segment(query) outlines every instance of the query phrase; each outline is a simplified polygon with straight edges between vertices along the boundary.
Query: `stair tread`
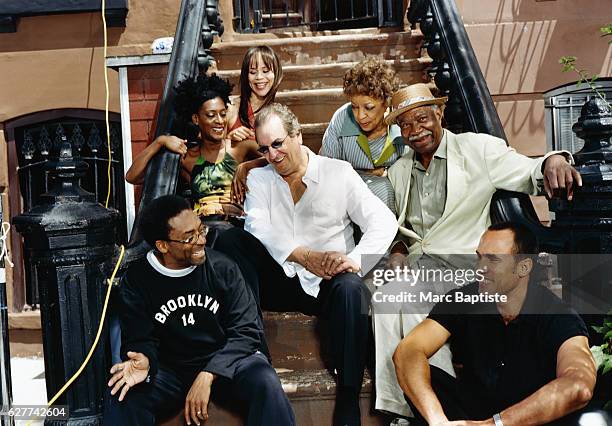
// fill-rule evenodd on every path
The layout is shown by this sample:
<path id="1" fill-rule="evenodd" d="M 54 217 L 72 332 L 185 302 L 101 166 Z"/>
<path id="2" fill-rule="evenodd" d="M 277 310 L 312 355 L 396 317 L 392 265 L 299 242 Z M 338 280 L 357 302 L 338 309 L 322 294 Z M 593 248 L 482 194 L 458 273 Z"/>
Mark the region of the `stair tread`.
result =
<path id="1" fill-rule="evenodd" d="M 297 370 L 277 369 L 277 373 L 281 382 L 283 389 L 290 399 L 294 398 L 305 397 L 334 396 L 336 389 L 336 381 L 329 371 L 324 369 L 305 369 Z M 364 376 L 363 385 L 361 390 L 361 394 L 371 393 L 372 389 L 372 381 L 366 369 Z"/>
<path id="2" fill-rule="evenodd" d="M 358 61 L 348 61 L 342 62 L 315 64 L 283 65 L 283 70 L 284 78 L 293 73 L 300 74 L 305 71 L 321 73 L 337 69 L 344 69 L 348 70 L 358 63 Z M 409 69 L 419 70 L 432 62 L 432 59 L 425 57 L 423 58 L 384 59 L 386 62 L 394 67 L 397 73 L 401 69 L 411 70 Z M 218 71 L 218 75 L 225 78 L 239 77 L 241 69 L 223 69 Z"/>
<path id="3" fill-rule="evenodd" d="M 254 46 L 265 45 L 272 47 L 279 46 L 287 46 L 305 44 L 316 44 L 348 41 L 353 42 L 360 40 L 371 41 L 382 40 L 390 40 L 404 38 L 414 38 L 416 42 L 422 38 L 422 33 L 418 30 L 411 30 L 407 31 L 400 31 L 384 33 L 358 33 L 344 34 L 322 35 L 313 35 L 293 37 L 286 33 L 278 33 L 278 38 L 264 38 L 224 41 L 211 45 L 211 51 L 216 52 L 226 50 L 233 48 L 246 48 Z M 282 35 L 289 35 L 284 37 Z"/>

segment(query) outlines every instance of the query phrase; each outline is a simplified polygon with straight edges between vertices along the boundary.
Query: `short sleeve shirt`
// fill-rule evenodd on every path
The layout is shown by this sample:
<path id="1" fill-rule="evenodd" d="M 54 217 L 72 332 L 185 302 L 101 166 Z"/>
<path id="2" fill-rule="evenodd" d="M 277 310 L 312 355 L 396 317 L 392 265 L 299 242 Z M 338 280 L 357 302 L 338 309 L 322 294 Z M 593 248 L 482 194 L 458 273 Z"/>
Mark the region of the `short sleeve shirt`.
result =
<path id="1" fill-rule="evenodd" d="M 454 302 L 442 302 L 435 305 L 428 317 L 441 325 L 451 334 L 450 341 L 454 362 L 463 365 L 463 371 L 457 376 L 469 386 L 477 388 L 490 397 L 495 413 L 522 400 L 556 377 L 557 352 L 562 344 L 568 339 L 575 336 L 588 336 L 587 328 L 578 314 L 547 289 L 531 282 L 521 313 L 512 321 L 505 325 L 494 303 L 477 303 L 473 304 L 456 302 L 458 292 L 469 295 L 478 295 L 478 284 L 474 283 L 451 291 Z"/>

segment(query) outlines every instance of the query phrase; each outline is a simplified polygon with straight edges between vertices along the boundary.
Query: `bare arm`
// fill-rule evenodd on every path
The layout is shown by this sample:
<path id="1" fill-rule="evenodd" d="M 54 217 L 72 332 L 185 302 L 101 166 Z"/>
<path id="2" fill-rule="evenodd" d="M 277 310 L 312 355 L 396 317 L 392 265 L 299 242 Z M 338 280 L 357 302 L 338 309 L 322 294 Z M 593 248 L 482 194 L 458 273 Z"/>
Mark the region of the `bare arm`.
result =
<path id="1" fill-rule="evenodd" d="M 429 424 L 436 424 L 448 421 L 442 407 L 432 388 L 430 370 L 428 359 L 441 348 L 451 335 L 442 325 L 431 319 L 426 319 L 415 327 L 411 333 L 402 340 L 396 349 L 393 358 L 399 385 Z"/>
<path id="2" fill-rule="evenodd" d="M 186 141 L 175 136 L 165 135 L 161 135 L 136 156 L 126 174 L 125 178 L 127 182 L 136 185 L 142 184 L 144 182 L 144 178 L 147 166 L 151 159 L 164 147 L 173 152 L 183 155 L 187 153 Z"/>
<path id="3" fill-rule="evenodd" d="M 232 182 L 231 195 L 233 201 L 239 204 L 243 204 L 248 188 L 246 182 L 249 173 L 252 169 L 266 166 L 268 162 L 265 157 L 260 157 L 255 159 L 243 162 L 238 165 Z"/>
<path id="4" fill-rule="evenodd" d="M 557 378 L 544 386 L 525 399 L 501 412 L 500 416 L 505 426 L 524 425 L 537 425 L 549 423 L 583 407 L 591 400 L 596 380 L 596 370 L 594 361 L 589 349 L 587 337 L 581 336 L 574 336 L 563 343 L 557 353 Z"/>

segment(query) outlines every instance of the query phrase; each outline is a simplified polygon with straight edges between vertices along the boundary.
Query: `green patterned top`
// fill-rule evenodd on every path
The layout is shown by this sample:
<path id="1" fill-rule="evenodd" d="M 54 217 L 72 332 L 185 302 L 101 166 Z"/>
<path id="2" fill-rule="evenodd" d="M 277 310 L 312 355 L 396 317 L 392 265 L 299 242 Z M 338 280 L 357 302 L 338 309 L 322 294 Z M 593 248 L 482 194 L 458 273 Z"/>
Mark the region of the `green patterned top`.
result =
<path id="1" fill-rule="evenodd" d="M 194 211 L 200 216 L 204 216 L 216 214 L 223 214 L 222 204 L 231 203 L 230 195 L 231 189 L 231 185 L 238 163 L 230 154 L 226 152 L 222 160 L 216 163 L 207 162 L 200 154 L 191 173 L 191 190 L 193 199 L 196 200 L 194 207 Z"/>

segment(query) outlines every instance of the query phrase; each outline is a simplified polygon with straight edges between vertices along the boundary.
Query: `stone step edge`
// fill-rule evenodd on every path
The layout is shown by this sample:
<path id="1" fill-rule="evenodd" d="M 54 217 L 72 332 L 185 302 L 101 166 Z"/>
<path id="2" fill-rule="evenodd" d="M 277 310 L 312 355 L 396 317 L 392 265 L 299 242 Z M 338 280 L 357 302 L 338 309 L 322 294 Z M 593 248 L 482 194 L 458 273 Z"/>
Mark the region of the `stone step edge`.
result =
<path id="1" fill-rule="evenodd" d="M 354 43 L 361 40 L 374 42 L 377 41 L 385 41 L 402 38 L 406 37 L 416 43 L 422 39 L 422 33 L 418 30 L 410 30 L 385 33 L 375 33 L 377 34 L 366 33 L 327 35 L 269 38 L 261 39 L 239 40 L 223 41 L 215 43 L 210 47 L 213 54 L 234 48 L 245 48 L 262 45 L 267 45 L 271 47 L 280 46 L 302 45 L 306 44 L 319 45 L 326 43 L 334 43 L 349 42 Z"/>
<path id="2" fill-rule="evenodd" d="M 349 61 L 347 62 L 340 62 L 319 64 L 284 65 L 282 68 L 285 75 L 295 73 L 301 73 L 308 71 L 323 72 L 334 68 L 348 69 L 359 63 L 356 61 Z M 399 59 L 384 59 L 388 64 L 401 69 L 401 71 L 417 71 L 432 63 L 432 59 L 428 57 L 417 57 L 419 58 Z M 220 76 L 225 78 L 234 77 L 239 77 L 241 70 L 239 69 L 221 69 L 216 73 Z"/>
<path id="3" fill-rule="evenodd" d="M 303 89 L 295 90 L 281 91 L 277 92 L 276 101 L 282 103 L 282 100 L 298 100 L 302 98 L 309 98 L 314 97 L 323 100 L 329 100 L 338 101 L 339 96 L 343 97 L 341 105 L 347 102 L 344 98 L 342 87 L 331 87 L 329 88 Z M 426 83 L 431 90 L 436 89 L 435 83 L 431 82 L 432 83 Z"/>
<path id="4" fill-rule="evenodd" d="M 321 369 L 319 370 L 310 370 L 306 369 L 300 370 L 277 369 L 277 373 L 281 382 L 284 391 L 290 399 L 324 396 L 335 396 L 336 388 L 336 382 L 328 370 Z M 365 395 L 372 393 L 372 381 L 366 368 L 360 394 Z"/>

